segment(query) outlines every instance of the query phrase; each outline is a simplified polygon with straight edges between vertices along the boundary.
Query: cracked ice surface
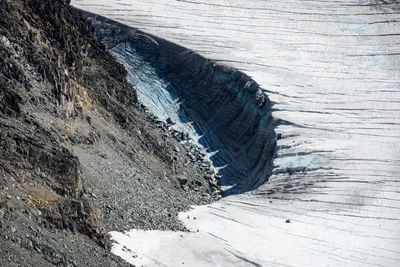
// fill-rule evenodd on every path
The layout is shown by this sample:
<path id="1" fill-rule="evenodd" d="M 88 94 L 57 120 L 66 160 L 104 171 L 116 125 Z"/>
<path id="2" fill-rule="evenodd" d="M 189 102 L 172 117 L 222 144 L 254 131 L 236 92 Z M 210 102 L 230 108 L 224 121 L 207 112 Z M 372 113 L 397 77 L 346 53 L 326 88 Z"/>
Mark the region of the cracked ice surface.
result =
<path id="1" fill-rule="evenodd" d="M 398 266 L 400 261 L 400 9 L 397 1 L 273 1 L 203 0 L 199 1 L 171 0 L 150 1 L 124 0 L 74 0 L 72 5 L 105 16 L 188 47 L 203 55 L 223 62 L 241 70 L 255 79 L 267 92 L 271 100 L 275 102 L 273 116 L 283 121 L 276 130 L 283 136 L 279 141 L 274 171 L 268 183 L 247 194 L 231 196 L 209 206 L 198 207 L 181 217 L 183 221 L 194 233 L 154 232 L 133 231 L 125 234 L 113 232 L 112 236 L 116 241 L 113 252 L 138 265 L 195 266 L 338 266 Z"/>

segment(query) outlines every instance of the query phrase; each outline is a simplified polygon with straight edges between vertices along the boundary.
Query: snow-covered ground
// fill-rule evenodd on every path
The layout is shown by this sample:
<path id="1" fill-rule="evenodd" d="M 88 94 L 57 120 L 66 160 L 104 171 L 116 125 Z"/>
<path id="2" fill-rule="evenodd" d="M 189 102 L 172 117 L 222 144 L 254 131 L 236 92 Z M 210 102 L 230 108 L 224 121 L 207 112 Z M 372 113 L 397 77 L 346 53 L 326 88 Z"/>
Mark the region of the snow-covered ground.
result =
<path id="1" fill-rule="evenodd" d="M 114 252 L 139 266 L 176 266 L 180 265 L 199 266 L 367 266 L 400 266 L 400 3 L 382 4 L 386 1 L 306 1 L 298 0 L 278 1 L 254 0 L 250 1 L 228 0 L 157 0 L 142 1 L 134 0 L 72 0 L 75 6 L 113 19 L 188 47 L 206 56 L 238 68 L 254 78 L 268 93 L 271 100 L 275 102 L 273 116 L 283 121 L 276 130 L 284 137 L 278 141 L 278 156 L 275 161 L 275 169 L 270 181 L 253 192 L 229 197 L 209 206 L 197 207 L 187 214 L 182 214 L 182 220 L 194 233 L 132 231 L 128 233 L 111 233 L 115 241 Z M 144 84 L 137 89 L 148 90 L 148 85 Z"/>

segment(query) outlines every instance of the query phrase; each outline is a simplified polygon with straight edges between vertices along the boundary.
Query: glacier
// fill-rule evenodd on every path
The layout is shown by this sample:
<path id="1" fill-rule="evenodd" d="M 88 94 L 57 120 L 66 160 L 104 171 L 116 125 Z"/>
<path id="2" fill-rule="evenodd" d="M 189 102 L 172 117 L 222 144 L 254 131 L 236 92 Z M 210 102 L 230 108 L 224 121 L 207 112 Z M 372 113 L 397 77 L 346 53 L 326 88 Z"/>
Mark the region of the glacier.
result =
<path id="1" fill-rule="evenodd" d="M 142 102 L 156 114 L 169 114 L 183 121 L 196 115 L 194 122 L 181 124 L 184 129 L 193 133 L 201 129 L 205 135 L 196 138 L 210 150 L 221 147 L 211 158 L 218 165 L 226 164 L 226 182 L 240 185 L 234 193 L 211 205 L 198 207 L 179 216 L 191 233 L 131 230 L 125 233 L 111 232 L 116 243 L 112 251 L 135 265 L 156 266 L 175 266 L 183 264 L 193 266 L 364 266 L 398 266 L 400 262 L 400 187 L 399 182 L 400 142 L 400 4 L 396 1 L 263 1 L 215 0 L 188 1 L 156 0 L 143 2 L 134 0 L 73 0 L 72 4 L 81 9 L 112 19 L 136 29 L 159 44 L 162 39 L 188 49 L 185 69 L 174 68 L 177 72 L 164 73 L 161 80 L 159 70 L 165 69 L 162 61 L 148 56 L 153 53 L 133 55 L 131 50 L 115 45 L 112 51 L 120 61 L 126 61 L 125 53 L 130 52 L 135 62 L 142 62 L 141 71 L 130 78 L 143 89 Z M 234 68 L 244 74 L 242 86 L 251 80 L 258 84 L 255 96 L 267 95 L 271 102 L 266 101 L 268 123 L 262 126 L 266 150 L 256 147 L 270 157 L 275 144 L 265 140 L 276 140 L 272 165 L 263 157 L 249 158 L 268 180 L 263 180 L 249 172 L 251 164 L 239 166 L 233 162 L 238 156 L 226 160 L 235 148 L 228 140 L 229 132 L 217 128 L 217 123 L 201 124 L 205 119 L 200 110 L 193 110 L 194 114 L 179 115 L 180 105 L 195 107 L 190 101 L 196 87 L 188 86 L 187 91 L 175 91 L 191 80 L 197 82 L 191 75 L 202 70 L 190 69 L 196 66 L 209 66 L 206 59 L 212 59 L 222 70 Z M 161 88 L 165 93 L 160 101 L 171 105 L 159 105 L 154 100 L 154 88 Z M 246 151 L 237 156 L 260 155 L 264 153 Z M 246 185 L 241 182 L 248 175 L 256 178 Z M 168 52 L 161 58 L 183 59 Z M 246 114 L 258 111 L 257 101 Z M 176 87 L 171 93 L 167 90 L 171 83 Z M 204 111 L 204 104 L 196 107 Z M 136 68 L 133 63 L 124 66 Z"/>

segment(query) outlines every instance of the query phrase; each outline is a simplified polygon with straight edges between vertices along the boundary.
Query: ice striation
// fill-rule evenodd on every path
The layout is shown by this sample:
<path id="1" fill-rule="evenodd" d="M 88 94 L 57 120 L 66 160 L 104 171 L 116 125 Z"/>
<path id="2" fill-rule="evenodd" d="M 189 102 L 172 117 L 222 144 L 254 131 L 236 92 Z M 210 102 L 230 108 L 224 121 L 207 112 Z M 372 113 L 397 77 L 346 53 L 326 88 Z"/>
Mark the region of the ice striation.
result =
<path id="1" fill-rule="evenodd" d="M 316 1 L 287 0 L 283 1 L 201 0 L 197 1 L 151 0 L 145 2 L 136 0 L 77 0 L 72 2 L 77 7 L 102 15 L 156 36 L 175 42 L 219 63 L 231 66 L 247 74 L 265 89 L 272 104 L 272 118 L 280 122 L 275 128 L 278 138 L 272 173 L 268 181 L 251 192 L 229 196 L 211 205 L 198 207 L 180 217 L 192 233 L 155 232 L 132 231 L 125 233 L 112 232 L 116 244 L 113 251 L 128 261 L 138 265 L 153 266 L 177 266 L 182 264 L 196 266 L 400 266 L 400 168 L 400 107 L 400 32 L 399 1 Z M 133 81 L 150 90 L 155 87 L 142 77 Z M 172 109 L 149 103 L 155 111 L 167 113 Z M 153 64 L 141 64 L 148 74 L 155 75 Z M 167 80 L 156 82 L 166 89 L 173 81 Z M 174 96 L 168 101 L 179 110 L 179 101 L 173 103 Z M 152 103 L 160 103 L 156 97 Z"/>

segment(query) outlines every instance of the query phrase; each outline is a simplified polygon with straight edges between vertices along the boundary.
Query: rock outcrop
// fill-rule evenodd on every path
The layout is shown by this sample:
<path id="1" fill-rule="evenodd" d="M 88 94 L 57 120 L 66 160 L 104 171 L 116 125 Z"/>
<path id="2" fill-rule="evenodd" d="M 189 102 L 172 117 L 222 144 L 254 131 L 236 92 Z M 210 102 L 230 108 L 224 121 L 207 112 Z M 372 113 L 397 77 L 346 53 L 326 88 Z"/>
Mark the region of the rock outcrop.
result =
<path id="1" fill-rule="evenodd" d="M 208 203 L 218 198 L 218 188 L 215 184 L 215 176 L 198 154 L 187 155 L 186 151 L 195 149 L 178 142 L 167 124 L 160 124 L 138 103 L 135 88 L 127 82 L 125 68 L 115 60 L 96 39 L 93 27 L 67 0 L 0 0 L 0 261 L 2 266 L 121 266 L 125 265 L 120 259 L 111 255 L 108 250 L 110 243 L 106 234 L 110 230 L 145 229 L 184 229 L 177 219 L 178 212 L 187 209 L 190 205 Z"/>

